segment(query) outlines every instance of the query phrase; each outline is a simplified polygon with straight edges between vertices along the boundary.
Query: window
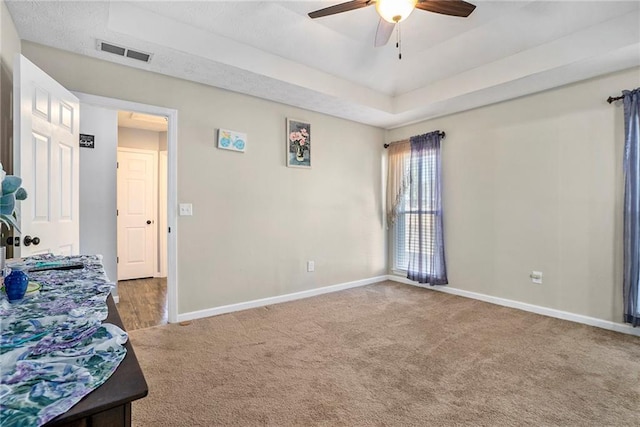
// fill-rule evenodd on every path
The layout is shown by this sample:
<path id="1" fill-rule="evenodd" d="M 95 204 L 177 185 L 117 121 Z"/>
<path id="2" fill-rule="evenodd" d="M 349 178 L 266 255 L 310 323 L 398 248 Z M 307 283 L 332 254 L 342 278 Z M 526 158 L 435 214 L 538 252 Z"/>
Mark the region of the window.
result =
<path id="1" fill-rule="evenodd" d="M 396 142 L 389 150 L 389 164 L 387 180 L 387 216 L 393 230 L 392 257 L 392 271 L 406 271 L 408 279 L 421 283 L 427 283 L 433 286 L 447 284 L 443 222 L 443 215 L 441 206 L 441 138 L 445 135 L 438 130 L 427 134 L 414 136 L 408 140 Z"/>
<path id="2" fill-rule="evenodd" d="M 393 253 L 393 270 L 406 271 L 408 267 L 409 259 L 419 253 L 427 254 L 427 259 L 433 259 L 434 244 L 429 237 L 433 235 L 438 211 L 430 206 L 431 194 L 432 186 L 424 182 L 420 183 L 410 182 L 409 187 L 403 195 L 397 210 L 397 216 L 393 231 L 394 248 Z M 431 152 L 412 161 L 409 152 L 403 160 L 404 166 L 414 180 L 418 175 L 418 166 L 425 168 L 432 166 L 436 160 L 435 152 Z M 417 233 L 410 233 L 411 229 L 419 231 Z M 425 174 L 420 175 L 425 179 Z M 413 199 L 413 206 L 410 204 Z M 422 203 L 417 202 L 421 199 Z"/>

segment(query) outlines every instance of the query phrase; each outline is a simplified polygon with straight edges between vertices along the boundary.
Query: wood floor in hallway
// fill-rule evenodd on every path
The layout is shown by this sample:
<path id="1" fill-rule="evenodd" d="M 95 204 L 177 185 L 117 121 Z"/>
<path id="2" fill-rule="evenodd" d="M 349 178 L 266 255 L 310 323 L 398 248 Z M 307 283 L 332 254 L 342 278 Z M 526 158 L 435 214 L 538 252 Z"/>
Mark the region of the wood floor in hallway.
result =
<path id="1" fill-rule="evenodd" d="M 167 324 L 168 320 L 167 301 L 167 282 L 166 278 L 146 278 L 118 282 L 118 293 L 119 297 L 118 310 L 127 331 L 147 328 L 160 325 Z"/>

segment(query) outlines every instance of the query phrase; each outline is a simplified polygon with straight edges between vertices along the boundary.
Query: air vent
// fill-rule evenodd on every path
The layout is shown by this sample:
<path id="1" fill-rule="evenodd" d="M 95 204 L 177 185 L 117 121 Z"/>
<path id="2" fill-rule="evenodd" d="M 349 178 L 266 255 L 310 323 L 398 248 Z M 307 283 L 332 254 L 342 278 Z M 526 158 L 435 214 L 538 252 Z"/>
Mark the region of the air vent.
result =
<path id="1" fill-rule="evenodd" d="M 100 42 L 100 49 L 103 51 L 123 56 L 125 55 L 126 49 L 124 48 L 113 45 L 104 42 Z"/>
<path id="2" fill-rule="evenodd" d="M 149 62 L 151 54 L 148 54 L 136 51 L 130 49 L 128 50 L 127 51 L 126 56 L 130 58 L 135 59 L 146 62 Z"/>
<path id="3" fill-rule="evenodd" d="M 112 44 L 101 40 L 97 40 L 97 48 L 98 50 L 141 61 L 145 62 L 149 62 L 152 56 L 152 54 L 142 52 L 130 49 Z"/>

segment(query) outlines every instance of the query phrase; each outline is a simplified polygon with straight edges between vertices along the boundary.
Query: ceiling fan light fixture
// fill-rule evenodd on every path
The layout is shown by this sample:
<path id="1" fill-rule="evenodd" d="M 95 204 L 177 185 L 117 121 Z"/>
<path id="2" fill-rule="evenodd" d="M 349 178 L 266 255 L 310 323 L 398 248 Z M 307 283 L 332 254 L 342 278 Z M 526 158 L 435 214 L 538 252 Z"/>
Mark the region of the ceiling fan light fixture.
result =
<path id="1" fill-rule="evenodd" d="M 376 0 L 376 10 L 382 19 L 390 23 L 398 23 L 406 19 L 414 9 L 417 2 L 417 0 Z"/>

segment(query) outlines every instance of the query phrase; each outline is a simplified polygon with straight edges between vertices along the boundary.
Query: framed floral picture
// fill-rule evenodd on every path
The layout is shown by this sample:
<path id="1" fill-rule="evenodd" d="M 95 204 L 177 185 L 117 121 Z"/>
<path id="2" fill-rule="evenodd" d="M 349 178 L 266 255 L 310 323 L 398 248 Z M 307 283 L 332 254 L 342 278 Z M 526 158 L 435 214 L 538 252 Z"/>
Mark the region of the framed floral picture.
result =
<path id="1" fill-rule="evenodd" d="M 311 168 L 311 133 L 310 124 L 299 120 L 288 118 L 286 122 L 287 138 L 287 167 Z"/>

